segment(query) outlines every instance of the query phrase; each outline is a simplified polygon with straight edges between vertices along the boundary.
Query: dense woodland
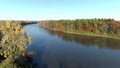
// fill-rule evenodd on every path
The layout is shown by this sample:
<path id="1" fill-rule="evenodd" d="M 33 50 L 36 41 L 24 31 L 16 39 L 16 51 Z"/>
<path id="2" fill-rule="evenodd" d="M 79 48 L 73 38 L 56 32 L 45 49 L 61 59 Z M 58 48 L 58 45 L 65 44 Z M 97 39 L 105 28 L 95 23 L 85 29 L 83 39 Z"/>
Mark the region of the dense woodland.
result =
<path id="1" fill-rule="evenodd" d="M 21 25 L 18 23 L 13 23 L 9 21 L 5 22 L 6 21 L 1 21 L 0 26 L 0 68 L 30 68 L 31 63 L 30 63 L 31 58 L 30 60 L 30 55 L 33 53 L 26 53 L 26 49 L 28 44 L 31 43 L 31 39 L 30 38 L 25 32 Z M 29 62 L 27 62 L 28 60 Z"/>
<path id="2" fill-rule="evenodd" d="M 112 36 L 116 37 L 120 37 L 120 22 L 118 21 L 113 20 L 115 19 L 77 19 L 75 20 L 55 20 L 43 21 L 39 22 L 40 26 L 46 28 L 60 31 L 69 32 L 77 33 L 82 34 L 99 35 L 106 36 L 111 36 L 112 38 Z"/>

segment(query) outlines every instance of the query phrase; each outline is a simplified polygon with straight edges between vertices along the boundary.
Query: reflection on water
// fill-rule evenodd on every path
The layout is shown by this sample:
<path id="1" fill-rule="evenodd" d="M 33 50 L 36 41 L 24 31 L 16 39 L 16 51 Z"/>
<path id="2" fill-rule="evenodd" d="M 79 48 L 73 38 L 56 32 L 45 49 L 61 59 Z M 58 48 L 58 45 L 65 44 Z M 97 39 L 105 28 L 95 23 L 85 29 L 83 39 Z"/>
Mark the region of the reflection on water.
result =
<path id="1" fill-rule="evenodd" d="M 70 34 L 62 33 L 62 32 L 46 30 L 40 27 L 36 24 L 31 24 L 33 25 L 27 25 L 24 27 L 27 33 L 27 34 L 31 36 L 33 43 L 29 46 L 28 47 L 27 51 L 35 51 L 36 53 L 37 54 L 33 57 L 34 63 L 34 68 L 120 68 L 120 49 L 119 51 L 120 45 L 119 40 L 112 39 L 106 38 L 97 37 L 85 36 Z"/>
<path id="2" fill-rule="evenodd" d="M 63 40 L 72 42 L 73 41 L 77 43 L 81 44 L 85 46 L 89 46 L 87 47 L 92 46 L 98 46 L 100 48 L 107 48 L 116 49 L 120 49 L 120 40 L 111 38 L 97 37 L 93 36 L 81 35 L 73 34 L 65 33 L 58 31 L 56 31 L 48 30 L 49 34 L 54 35 L 52 36 L 56 35 L 63 39 Z"/>

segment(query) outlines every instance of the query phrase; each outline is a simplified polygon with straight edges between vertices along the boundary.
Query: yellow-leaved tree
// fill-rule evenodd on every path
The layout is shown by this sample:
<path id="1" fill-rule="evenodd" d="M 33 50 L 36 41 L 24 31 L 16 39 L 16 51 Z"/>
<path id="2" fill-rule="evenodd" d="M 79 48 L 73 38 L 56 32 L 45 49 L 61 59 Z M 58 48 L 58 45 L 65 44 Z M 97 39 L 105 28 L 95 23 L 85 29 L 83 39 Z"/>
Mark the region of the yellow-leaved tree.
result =
<path id="1" fill-rule="evenodd" d="M 9 21 L 7 21 L 6 24 L 2 25 L 0 25 L 1 37 L 2 37 L 0 47 L 0 55 L 4 57 L 6 60 L 4 61 L 8 61 L 10 63 L 14 63 L 17 57 L 18 58 L 20 56 L 25 56 L 26 54 L 25 50 L 26 50 L 28 44 L 31 43 L 31 39 L 25 32 L 21 25 L 17 23 L 12 23 Z"/>

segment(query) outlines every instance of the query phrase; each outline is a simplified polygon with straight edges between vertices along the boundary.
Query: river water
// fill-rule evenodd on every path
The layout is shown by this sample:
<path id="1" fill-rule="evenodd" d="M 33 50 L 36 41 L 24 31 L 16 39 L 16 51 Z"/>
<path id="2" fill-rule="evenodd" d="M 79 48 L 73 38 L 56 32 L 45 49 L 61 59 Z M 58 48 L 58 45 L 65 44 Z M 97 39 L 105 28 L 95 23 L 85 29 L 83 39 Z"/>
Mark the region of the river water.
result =
<path id="1" fill-rule="evenodd" d="M 80 35 L 70 34 L 64 33 L 57 31 L 51 31 L 40 27 L 36 24 L 30 24 L 32 25 L 28 25 L 24 26 L 24 28 L 29 36 L 32 38 L 32 44 L 28 46 L 27 51 L 34 51 L 35 53 L 34 57 L 33 55 L 34 68 L 120 68 L 120 40 L 113 39 L 109 38 L 95 37 Z"/>

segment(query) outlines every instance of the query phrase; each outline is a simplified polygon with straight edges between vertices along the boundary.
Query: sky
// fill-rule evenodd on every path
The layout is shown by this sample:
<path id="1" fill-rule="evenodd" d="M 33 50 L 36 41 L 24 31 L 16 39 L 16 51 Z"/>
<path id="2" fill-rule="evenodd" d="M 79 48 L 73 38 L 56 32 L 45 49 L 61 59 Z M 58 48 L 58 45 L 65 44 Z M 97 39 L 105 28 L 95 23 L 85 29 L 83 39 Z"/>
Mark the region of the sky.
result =
<path id="1" fill-rule="evenodd" d="M 53 19 L 51 20 L 68 19 L 78 19 L 95 18 L 112 18 L 116 20 L 120 20 L 120 0 L 0 0 L 0 20 L 49 20 Z"/>

